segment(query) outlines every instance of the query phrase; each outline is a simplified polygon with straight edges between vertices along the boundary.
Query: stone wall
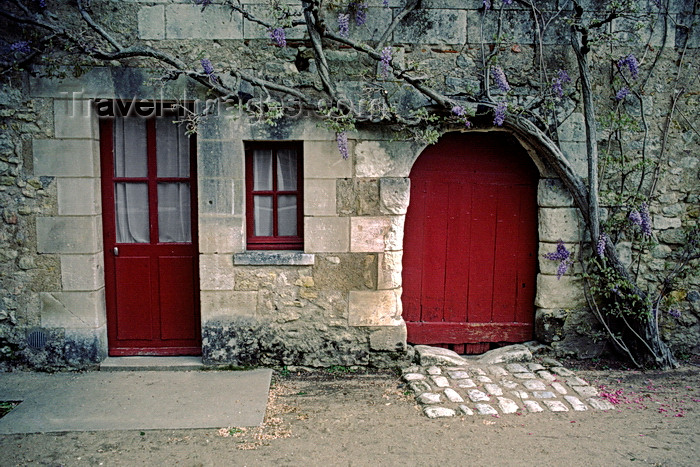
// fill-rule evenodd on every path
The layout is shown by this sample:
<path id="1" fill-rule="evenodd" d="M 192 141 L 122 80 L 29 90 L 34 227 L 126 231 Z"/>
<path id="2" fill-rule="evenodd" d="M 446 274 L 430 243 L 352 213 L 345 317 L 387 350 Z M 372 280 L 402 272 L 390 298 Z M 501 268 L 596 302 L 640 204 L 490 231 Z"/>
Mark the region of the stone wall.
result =
<path id="1" fill-rule="evenodd" d="M 204 361 L 211 363 L 310 365 L 385 365 L 406 356 L 406 329 L 401 316 L 403 224 L 409 197 L 408 173 L 425 145 L 396 138 L 392 128 L 366 125 L 349 134 L 350 158 L 344 161 L 338 154 L 334 133 L 323 128 L 316 115 L 288 116 L 271 127 L 249 112 L 225 109 L 201 121 L 198 138 L 200 291 Z M 0 357 L 3 367 L 77 368 L 95 365 L 107 354 L 97 119 L 91 109 L 93 99 L 206 100 L 209 96 L 184 78 L 165 83 L 141 62 L 127 66 L 84 66 L 81 76 L 47 77 L 42 67 L 3 88 L 0 97 L 0 202 L 3 228 L 0 234 Z M 288 30 L 289 47 L 282 49 L 271 44 L 267 31 L 217 2 L 203 11 L 187 1 L 134 1 L 122 2 L 92 2 L 97 12 L 109 15 L 124 38 L 136 37 L 172 52 L 197 67 L 201 57 L 210 57 L 216 70 L 240 67 L 284 80 L 287 85 L 307 89 L 320 85 L 303 28 Z M 659 20 L 648 46 L 662 50 L 643 107 L 634 107 L 631 113 L 646 121 L 650 130 L 649 148 L 657 152 L 664 143 L 665 157 L 651 208 L 657 244 L 639 261 L 638 274 L 649 289 L 668 271 L 671 259 L 687 240 L 682 228 L 697 224 L 699 136 L 680 116 L 674 121 L 664 142 L 662 131 L 674 91 L 667 86 L 667 77 L 676 72 L 677 48 L 686 44 L 685 61 L 695 67 L 699 61 L 697 35 L 688 38 L 683 27 Z M 580 264 L 557 280 L 555 263 L 542 258 L 561 240 L 578 255 L 588 240 L 570 195 L 536 151 L 523 142 L 541 172 L 538 192 L 540 257 L 536 301 L 536 337 L 566 355 L 593 356 L 602 352 L 601 333 L 584 302 Z M 245 250 L 244 141 L 303 141 L 305 251 L 290 253 L 255 253 Z M 481 71 L 481 1 L 426 0 L 393 34 L 394 59 L 415 65 L 444 93 L 458 97 L 478 90 Z M 518 103 L 527 104 L 537 92 L 538 58 L 531 19 L 515 1 L 502 13 L 508 35 L 500 57 Z M 700 279 L 693 273 L 678 285 L 676 299 L 681 318 L 662 317 L 664 336 L 678 352 L 699 352 Z M 561 148 L 581 177 L 587 174 L 582 114 L 578 102 L 563 98 L 554 110 L 562 122 L 556 130 Z M 364 74 L 376 72 L 375 64 L 349 49 L 329 49 L 327 56 L 339 90 L 350 93 L 360 89 Z M 378 0 L 370 0 L 367 27 L 350 29 L 353 38 L 372 41 L 404 2 L 391 0 L 389 10 Z M 562 35 L 550 28 L 543 37 L 552 69 L 566 68 L 574 75 L 575 63 Z M 399 83 L 386 82 L 390 102 L 404 109 L 418 109 L 428 101 Z M 690 25 L 699 14 L 693 1 L 670 1 L 671 16 L 681 25 Z M 604 81 L 593 83 L 602 109 L 610 109 L 612 89 Z M 680 104 L 687 119 L 698 111 L 697 95 Z M 264 1 L 247 1 L 247 8 L 264 15 Z M 629 141 L 624 149 L 636 154 L 642 150 L 640 141 Z M 632 38 L 612 55 L 622 55 L 637 45 Z M 621 238 L 621 250 L 630 262 L 635 252 Z M 555 11 L 559 1 L 538 2 L 544 11 Z M 240 92 L 256 95 L 256 90 L 243 82 Z M 481 123 L 479 131 L 504 131 Z M 599 56 L 603 77 L 609 61 Z M 487 24 L 498 17 L 486 15 Z"/>

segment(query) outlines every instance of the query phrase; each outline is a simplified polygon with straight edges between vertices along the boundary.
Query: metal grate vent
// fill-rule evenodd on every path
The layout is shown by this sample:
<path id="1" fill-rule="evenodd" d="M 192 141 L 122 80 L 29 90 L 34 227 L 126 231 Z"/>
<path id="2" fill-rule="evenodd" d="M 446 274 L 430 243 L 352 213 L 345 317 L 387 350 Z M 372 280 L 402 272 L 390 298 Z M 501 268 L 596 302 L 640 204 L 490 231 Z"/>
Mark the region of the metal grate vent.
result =
<path id="1" fill-rule="evenodd" d="M 46 345 L 48 338 L 47 334 L 44 330 L 36 329 L 29 332 L 27 336 L 27 344 L 30 348 L 39 350 L 43 349 Z"/>

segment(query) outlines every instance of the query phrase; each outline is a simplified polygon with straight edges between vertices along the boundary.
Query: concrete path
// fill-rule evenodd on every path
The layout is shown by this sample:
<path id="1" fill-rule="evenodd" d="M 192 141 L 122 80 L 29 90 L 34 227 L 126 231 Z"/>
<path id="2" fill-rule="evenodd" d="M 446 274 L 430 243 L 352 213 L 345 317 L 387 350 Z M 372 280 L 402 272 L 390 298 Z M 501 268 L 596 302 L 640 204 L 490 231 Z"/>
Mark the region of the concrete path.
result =
<path id="1" fill-rule="evenodd" d="M 216 428 L 232 426 L 257 426 L 263 422 L 272 371 L 267 369 L 248 371 L 124 371 L 50 374 L 22 372 L 16 373 L 0 373 L 0 400 L 23 401 L 0 421 L 0 434 L 46 432 L 204 428 Z"/>

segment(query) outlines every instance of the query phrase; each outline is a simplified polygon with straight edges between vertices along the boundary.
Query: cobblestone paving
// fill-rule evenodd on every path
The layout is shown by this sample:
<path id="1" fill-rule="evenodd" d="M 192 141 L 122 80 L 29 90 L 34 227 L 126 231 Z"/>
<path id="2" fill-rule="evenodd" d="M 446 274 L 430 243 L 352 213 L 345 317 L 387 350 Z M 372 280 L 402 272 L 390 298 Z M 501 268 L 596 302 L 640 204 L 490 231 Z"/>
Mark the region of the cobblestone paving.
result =
<path id="1" fill-rule="evenodd" d="M 511 363 L 487 365 L 477 363 L 454 366 L 448 365 L 412 366 L 403 370 L 403 378 L 414 393 L 424 412 L 429 418 L 450 417 L 461 415 L 504 415 L 520 413 L 561 412 L 595 410 L 609 410 L 614 408 L 609 401 L 600 397 L 597 389 L 555 360 L 548 359 L 545 363 Z"/>

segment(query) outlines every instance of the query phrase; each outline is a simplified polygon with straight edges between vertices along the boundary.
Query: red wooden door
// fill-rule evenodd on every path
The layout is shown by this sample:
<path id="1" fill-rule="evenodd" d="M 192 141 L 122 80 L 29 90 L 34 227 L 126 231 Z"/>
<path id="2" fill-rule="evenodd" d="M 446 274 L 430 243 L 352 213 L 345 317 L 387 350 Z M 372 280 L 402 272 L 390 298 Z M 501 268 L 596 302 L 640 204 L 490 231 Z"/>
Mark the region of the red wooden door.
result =
<path id="1" fill-rule="evenodd" d="M 528 155 L 512 136 L 502 133 L 497 135 L 480 133 L 460 134 L 448 134 L 435 145 L 428 147 L 417 160 L 410 173 L 411 195 L 405 226 L 403 268 L 403 316 L 407 325 L 409 343 L 449 346 L 460 352 L 478 353 L 489 349 L 490 343 L 527 341 L 532 338 L 534 317 L 534 302 L 538 247 L 536 190 L 538 174 Z"/>
<path id="2" fill-rule="evenodd" d="M 106 295 L 109 355 L 201 355 L 196 224 L 195 141 L 184 134 L 184 129 L 173 124 L 173 115 L 158 118 L 122 117 L 101 121 L 100 128 Z"/>

